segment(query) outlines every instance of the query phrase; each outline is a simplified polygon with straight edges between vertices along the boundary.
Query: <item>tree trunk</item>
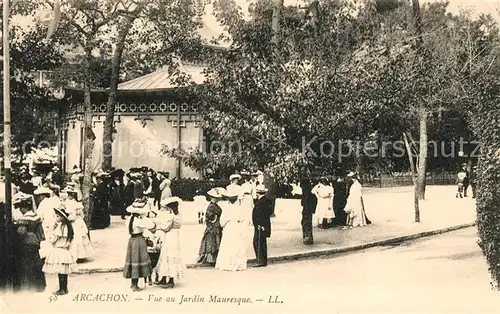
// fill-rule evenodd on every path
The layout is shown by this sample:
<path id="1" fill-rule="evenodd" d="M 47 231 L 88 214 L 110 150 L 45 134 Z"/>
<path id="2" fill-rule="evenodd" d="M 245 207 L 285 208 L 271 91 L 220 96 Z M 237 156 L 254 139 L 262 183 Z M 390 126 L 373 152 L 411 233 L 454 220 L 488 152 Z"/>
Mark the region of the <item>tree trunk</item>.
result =
<path id="1" fill-rule="evenodd" d="M 283 8 L 284 2 L 284 0 L 273 0 L 272 26 L 272 33 L 273 31 L 272 41 L 274 48 L 274 56 L 276 60 L 280 60 L 280 23 L 281 13 Z"/>
<path id="2" fill-rule="evenodd" d="M 415 218 L 415 222 L 420 222 L 419 200 L 418 193 L 417 179 L 415 166 L 413 158 L 413 153 L 407 136 L 404 132 L 403 136 L 409 159 L 410 168 L 412 179 L 414 190 L 414 204 Z"/>
<path id="3" fill-rule="evenodd" d="M 87 74 L 85 80 L 84 108 L 84 167 L 83 172 L 84 176 L 82 190 L 83 201 L 85 220 L 87 226 L 90 226 L 90 222 L 92 215 L 92 206 L 90 206 L 91 199 L 90 198 L 90 194 L 92 182 L 92 156 L 96 137 L 92 129 L 92 114 L 91 101 L 90 71 L 91 49 L 89 45 L 86 49 L 86 64 Z"/>
<path id="4" fill-rule="evenodd" d="M 127 18 L 123 27 L 119 32 L 113 57 L 111 67 L 111 72 L 109 92 L 105 119 L 103 129 L 103 151 L 102 168 L 106 171 L 112 167 L 112 149 L 114 128 L 113 125 L 116 102 L 119 77 L 122 56 L 126 38 L 135 20 L 135 17 L 131 16 Z"/>
<path id="5" fill-rule="evenodd" d="M 428 147 L 427 121 L 427 111 L 422 106 L 419 111 L 419 120 L 420 144 L 418 170 L 418 196 L 420 200 L 425 200 L 426 176 L 427 157 Z"/>

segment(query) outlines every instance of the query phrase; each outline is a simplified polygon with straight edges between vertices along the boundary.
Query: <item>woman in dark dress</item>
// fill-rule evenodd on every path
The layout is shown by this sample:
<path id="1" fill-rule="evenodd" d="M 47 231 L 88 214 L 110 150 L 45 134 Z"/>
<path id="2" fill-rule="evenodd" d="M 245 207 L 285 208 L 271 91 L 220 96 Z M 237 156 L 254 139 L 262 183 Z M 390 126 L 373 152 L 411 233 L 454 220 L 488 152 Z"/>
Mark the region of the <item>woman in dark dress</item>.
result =
<path id="1" fill-rule="evenodd" d="M 302 191 L 301 206 L 302 204 L 302 218 L 301 222 L 303 234 L 303 243 L 307 245 L 313 244 L 313 230 L 312 223 L 313 215 L 315 212 L 317 204 L 317 200 L 316 196 L 312 192 L 312 188 L 310 180 L 306 179 L 302 179 L 300 184 Z"/>
<path id="2" fill-rule="evenodd" d="M 123 218 L 125 215 L 125 186 L 123 182 L 123 176 L 124 174 L 122 170 L 118 169 L 111 173 L 110 191 L 110 211 L 112 215 L 121 215 Z"/>
<path id="3" fill-rule="evenodd" d="M 222 192 L 225 190 L 221 188 L 214 188 L 207 192 L 207 194 L 210 199 L 210 203 L 207 208 L 205 215 L 205 220 L 206 228 L 201 243 L 199 251 L 198 263 L 208 264 L 214 266 L 216 262 L 222 236 L 222 228 L 220 222 L 222 211 L 221 207 L 217 203 L 223 198 Z"/>
<path id="4" fill-rule="evenodd" d="M 348 189 L 347 184 L 343 177 L 339 177 L 336 181 L 334 185 L 333 209 L 335 214 L 334 225 L 338 225 L 345 226 L 347 219 L 347 215 L 344 210 L 347 203 Z"/>
<path id="5" fill-rule="evenodd" d="M 92 229 L 103 229 L 109 227 L 110 223 L 109 205 L 110 189 L 108 184 L 109 174 L 104 172 L 100 172 L 96 174 L 97 183 L 95 189 L 94 200 L 94 204 L 91 221 L 91 225 Z"/>
<path id="6" fill-rule="evenodd" d="M 14 198 L 13 206 L 21 212 L 22 216 L 17 217 L 14 221 L 14 235 L 16 252 L 15 257 L 17 272 L 17 282 L 15 286 L 15 290 L 20 291 L 30 291 L 43 292 L 46 287 L 46 283 L 45 276 L 42 270 L 43 266 L 43 261 L 40 257 L 39 251 L 41 242 L 45 240 L 43 228 L 41 219 L 33 210 L 32 196 L 22 193 L 18 193 Z"/>

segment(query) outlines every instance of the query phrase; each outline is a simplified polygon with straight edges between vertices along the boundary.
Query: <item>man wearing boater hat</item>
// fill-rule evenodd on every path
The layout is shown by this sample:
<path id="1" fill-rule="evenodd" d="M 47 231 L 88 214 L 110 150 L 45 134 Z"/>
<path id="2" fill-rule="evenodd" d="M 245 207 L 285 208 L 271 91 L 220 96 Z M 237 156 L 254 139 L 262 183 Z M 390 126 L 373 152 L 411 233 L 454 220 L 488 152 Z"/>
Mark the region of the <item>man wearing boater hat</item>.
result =
<path id="1" fill-rule="evenodd" d="M 267 266 L 267 240 L 271 235 L 271 216 L 273 213 L 273 203 L 271 199 L 265 195 L 268 191 L 262 184 L 256 187 L 258 198 L 255 204 L 252 214 L 252 218 L 254 227 L 254 235 L 253 242 L 254 250 L 256 255 L 257 263 L 256 267 L 263 267 Z"/>

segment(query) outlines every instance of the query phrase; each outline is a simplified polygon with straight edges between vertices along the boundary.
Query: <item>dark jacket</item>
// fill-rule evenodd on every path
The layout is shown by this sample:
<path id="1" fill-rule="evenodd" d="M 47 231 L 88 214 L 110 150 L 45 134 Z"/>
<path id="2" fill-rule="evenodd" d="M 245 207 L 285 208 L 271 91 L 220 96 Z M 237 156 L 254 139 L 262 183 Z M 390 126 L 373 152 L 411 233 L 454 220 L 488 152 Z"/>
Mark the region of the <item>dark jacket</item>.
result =
<path id="1" fill-rule="evenodd" d="M 133 180 L 130 180 L 125 187 L 124 196 L 124 203 L 126 207 L 131 206 L 135 199 L 134 194 L 134 187 L 135 185 Z"/>
<path id="2" fill-rule="evenodd" d="M 134 183 L 134 199 L 141 198 L 144 196 L 144 192 L 145 190 L 143 181 L 140 179 L 136 179 Z"/>
<path id="3" fill-rule="evenodd" d="M 273 212 L 273 201 L 266 196 L 264 196 L 257 200 L 254 207 L 252 214 L 252 220 L 255 228 L 258 228 L 259 226 L 264 227 L 263 233 L 262 235 L 266 237 L 271 237 L 271 223 L 270 218 Z"/>
<path id="4" fill-rule="evenodd" d="M 30 181 L 26 181 L 26 182 L 21 181 L 19 184 L 19 191 L 24 193 L 33 195 L 34 191 L 35 191 L 35 187 Z"/>
<path id="5" fill-rule="evenodd" d="M 117 183 L 113 181 L 110 185 L 110 204 L 113 210 L 117 212 L 117 213 L 121 213 L 121 210 L 124 205 L 125 207 L 125 197 L 124 193 L 125 187 L 123 183 L 117 184 Z"/>
<path id="6" fill-rule="evenodd" d="M 317 197 L 313 194 L 309 192 L 310 193 L 304 193 L 302 196 L 301 201 L 301 205 L 303 208 L 302 214 L 305 215 L 311 215 L 315 213 L 317 204 Z"/>

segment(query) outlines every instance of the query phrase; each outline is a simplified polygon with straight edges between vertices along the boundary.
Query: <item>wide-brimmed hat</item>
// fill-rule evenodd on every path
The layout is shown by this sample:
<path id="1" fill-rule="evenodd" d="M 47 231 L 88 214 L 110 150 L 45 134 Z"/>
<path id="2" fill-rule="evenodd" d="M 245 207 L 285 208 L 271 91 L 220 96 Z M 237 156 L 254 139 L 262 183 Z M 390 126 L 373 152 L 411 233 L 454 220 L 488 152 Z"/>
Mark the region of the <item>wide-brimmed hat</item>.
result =
<path id="1" fill-rule="evenodd" d="M 109 173 L 104 171 L 100 169 L 99 171 L 98 169 L 96 176 L 97 178 L 108 177 L 110 174 Z"/>
<path id="2" fill-rule="evenodd" d="M 241 175 L 237 174 L 234 174 L 230 176 L 229 179 L 229 180 L 233 181 L 231 180 L 237 179 L 241 179 Z"/>
<path id="3" fill-rule="evenodd" d="M 12 198 L 12 203 L 13 205 L 17 205 L 32 199 L 32 195 L 21 192 L 17 192 L 19 193 L 14 194 Z"/>
<path id="4" fill-rule="evenodd" d="M 147 199 L 145 198 L 137 198 L 133 201 L 132 206 L 135 207 L 144 207 L 147 203 Z"/>
<path id="5" fill-rule="evenodd" d="M 263 185 L 258 185 L 257 187 L 256 185 L 255 191 L 256 189 L 256 193 L 263 194 L 264 194 L 269 190 Z"/>
<path id="6" fill-rule="evenodd" d="M 55 210 L 56 214 L 60 214 L 62 216 L 67 220 L 69 219 L 69 215 L 66 211 L 65 207 L 61 205 L 54 207 L 54 212 Z"/>
<path id="7" fill-rule="evenodd" d="M 149 206 L 145 206 L 147 205 L 147 200 L 140 199 L 136 199 L 133 203 L 133 204 L 127 207 L 126 210 L 126 211 L 130 213 L 141 214 L 147 214 L 150 210 Z"/>
<path id="8" fill-rule="evenodd" d="M 74 168 L 71 172 L 73 174 L 81 173 L 83 171 L 78 167 Z"/>
<path id="9" fill-rule="evenodd" d="M 223 188 L 217 187 L 219 188 L 214 188 L 208 191 L 207 194 L 209 196 L 215 198 L 222 198 L 224 195 L 225 189 Z"/>
<path id="10" fill-rule="evenodd" d="M 347 177 L 353 177 L 357 175 L 355 173 L 351 171 L 351 173 L 350 171 L 347 175 Z"/>
<path id="11" fill-rule="evenodd" d="M 246 171 L 248 170 L 243 170 L 239 173 L 243 176 L 244 175 L 250 175 L 250 172 Z"/>
<path id="12" fill-rule="evenodd" d="M 125 173 L 122 169 L 116 169 L 112 171 L 111 170 L 110 175 L 112 177 L 123 177 Z"/>
<path id="13" fill-rule="evenodd" d="M 129 169 L 129 172 L 132 173 L 136 173 L 141 171 L 141 169 L 137 167 L 133 167 Z"/>
<path id="14" fill-rule="evenodd" d="M 170 197 L 161 201 L 160 204 L 161 207 L 168 207 L 170 205 L 177 204 L 175 203 L 180 204 L 182 201 L 183 200 L 178 197 Z"/>
<path id="15" fill-rule="evenodd" d="M 223 195 L 226 198 L 235 198 L 239 196 L 237 191 L 235 191 L 231 189 L 227 190 L 224 190 Z"/>
<path id="16" fill-rule="evenodd" d="M 38 188 L 33 192 L 34 194 L 34 195 L 51 194 L 52 194 L 52 190 L 46 187 L 42 186 Z"/>

